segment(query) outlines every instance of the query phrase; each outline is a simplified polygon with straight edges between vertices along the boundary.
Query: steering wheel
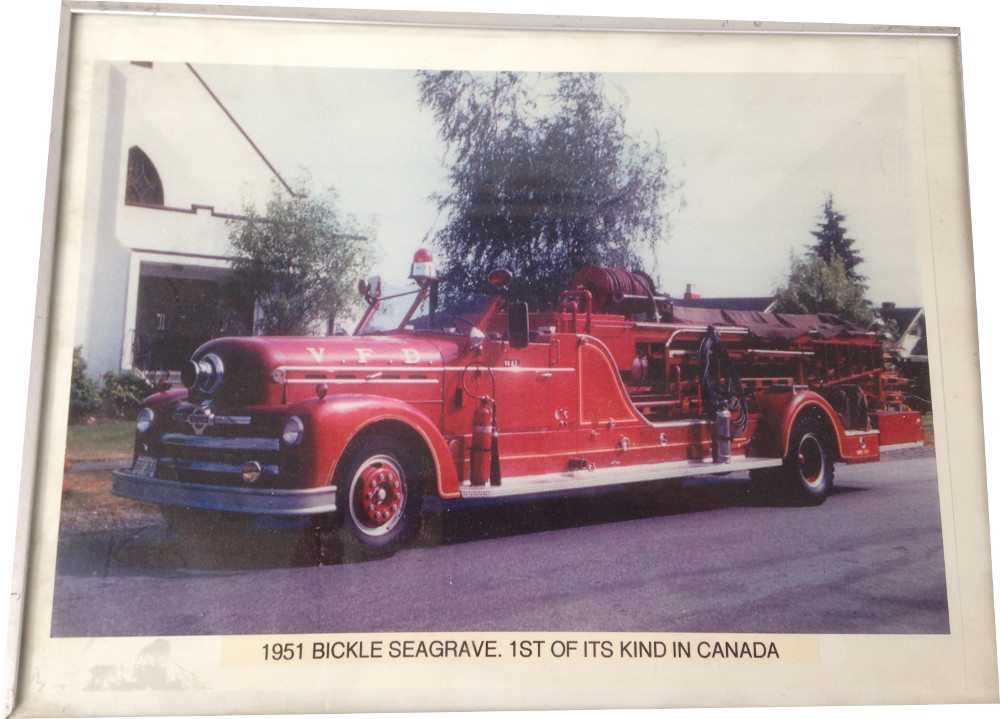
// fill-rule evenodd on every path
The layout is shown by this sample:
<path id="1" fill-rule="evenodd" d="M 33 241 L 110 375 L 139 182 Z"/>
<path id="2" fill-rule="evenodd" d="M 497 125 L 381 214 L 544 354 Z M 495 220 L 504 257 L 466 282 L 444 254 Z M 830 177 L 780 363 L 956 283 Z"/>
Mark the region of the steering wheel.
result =
<path id="1" fill-rule="evenodd" d="M 453 323 L 458 331 L 460 323 L 466 325 L 468 329 L 467 334 L 476 327 L 476 323 L 461 315 L 447 315 L 447 319 Z"/>

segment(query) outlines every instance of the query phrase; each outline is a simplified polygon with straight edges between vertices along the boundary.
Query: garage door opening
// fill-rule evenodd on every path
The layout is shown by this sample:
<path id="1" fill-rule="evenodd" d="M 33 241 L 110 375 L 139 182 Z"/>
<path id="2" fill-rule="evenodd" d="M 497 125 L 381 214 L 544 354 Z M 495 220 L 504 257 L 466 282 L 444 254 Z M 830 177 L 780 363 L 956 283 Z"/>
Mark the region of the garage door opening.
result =
<path id="1" fill-rule="evenodd" d="M 245 327 L 252 327 L 253 302 L 230 297 L 226 290 L 226 269 L 174 264 L 147 263 L 143 262 L 139 281 L 135 328 L 133 332 L 131 365 L 152 379 L 180 370 L 200 345 L 209 340 L 227 334 L 241 333 Z"/>

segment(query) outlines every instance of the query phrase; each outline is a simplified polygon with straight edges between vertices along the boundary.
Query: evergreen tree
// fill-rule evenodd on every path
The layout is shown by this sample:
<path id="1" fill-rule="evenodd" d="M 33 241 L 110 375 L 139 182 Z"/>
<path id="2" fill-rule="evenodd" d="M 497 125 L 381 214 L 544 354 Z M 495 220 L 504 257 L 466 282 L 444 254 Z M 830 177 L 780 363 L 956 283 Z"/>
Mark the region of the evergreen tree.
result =
<path id="1" fill-rule="evenodd" d="M 837 258 L 842 264 L 849 280 L 862 282 L 865 278 L 858 274 L 855 269 L 863 260 L 857 250 L 853 248 L 855 240 L 847 237 L 846 231 L 842 224 L 846 217 L 834 209 L 832 195 L 828 195 L 823 212 L 823 221 L 819 225 L 819 229 L 810 233 L 817 239 L 810 251 L 830 264 Z"/>
<path id="2" fill-rule="evenodd" d="M 834 208 L 831 194 L 824 203 L 823 220 L 812 234 L 816 239 L 804 259 L 791 255 L 787 284 L 776 292 L 775 311 L 793 313 L 830 313 L 856 324 L 867 327 L 875 320 L 870 301 L 866 299 L 867 288 L 864 278 L 854 270 L 863 260 L 859 252 L 853 248 L 855 240 L 848 237 L 842 224 L 846 217 Z"/>
<path id="3" fill-rule="evenodd" d="M 553 302 L 579 268 L 592 263 L 636 269 L 640 264 L 639 249 L 653 246 L 666 235 L 669 223 L 664 200 L 673 191 L 663 150 L 627 133 L 623 111 L 625 100 L 611 100 L 600 75 L 568 73 L 549 74 L 445 72 L 417 72 L 422 106 L 432 111 L 445 145 L 451 189 L 436 198 L 447 222 L 432 238 L 446 255 L 440 276 L 454 286 L 480 292 L 491 269 L 506 267 L 516 274 L 515 294 L 538 307 Z"/>

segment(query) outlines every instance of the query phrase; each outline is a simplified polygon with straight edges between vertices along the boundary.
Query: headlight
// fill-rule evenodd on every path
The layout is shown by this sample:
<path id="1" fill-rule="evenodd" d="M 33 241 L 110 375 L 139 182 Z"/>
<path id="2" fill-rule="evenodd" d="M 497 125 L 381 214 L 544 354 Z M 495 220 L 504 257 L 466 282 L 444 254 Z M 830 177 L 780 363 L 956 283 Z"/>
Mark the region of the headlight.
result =
<path id="1" fill-rule="evenodd" d="M 289 445 L 296 445 L 301 442 L 304 434 L 304 425 L 301 419 L 296 416 L 291 416 L 287 421 L 284 428 L 282 438 L 285 443 Z"/>
<path id="2" fill-rule="evenodd" d="M 137 432 L 141 434 L 146 433 L 152 425 L 155 417 L 153 410 L 146 406 L 145 408 L 141 409 L 137 417 L 136 426 Z"/>

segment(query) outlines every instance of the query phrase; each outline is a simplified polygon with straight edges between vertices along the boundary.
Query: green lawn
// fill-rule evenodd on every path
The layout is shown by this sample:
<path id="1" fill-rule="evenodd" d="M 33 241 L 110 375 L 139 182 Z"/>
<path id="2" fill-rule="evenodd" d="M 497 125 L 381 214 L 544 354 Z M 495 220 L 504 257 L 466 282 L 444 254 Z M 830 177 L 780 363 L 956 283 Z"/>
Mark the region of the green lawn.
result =
<path id="1" fill-rule="evenodd" d="M 131 420 L 102 420 L 94 424 L 72 424 L 68 425 L 67 446 L 67 456 L 70 461 L 78 461 L 114 459 L 127 459 L 132 457 L 135 422 Z"/>

